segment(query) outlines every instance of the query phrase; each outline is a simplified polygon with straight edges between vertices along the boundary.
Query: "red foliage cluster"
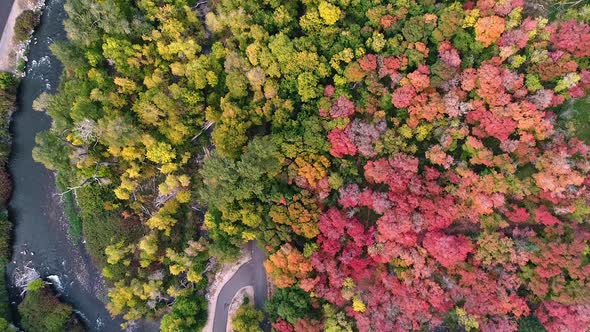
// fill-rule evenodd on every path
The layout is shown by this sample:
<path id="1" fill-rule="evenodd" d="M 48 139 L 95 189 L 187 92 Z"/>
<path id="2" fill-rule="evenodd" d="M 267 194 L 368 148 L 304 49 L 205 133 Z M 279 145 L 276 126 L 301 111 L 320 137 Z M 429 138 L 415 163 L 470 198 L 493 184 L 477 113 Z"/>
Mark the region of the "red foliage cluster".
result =
<path id="1" fill-rule="evenodd" d="M 345 155 L 355 155 L 357 151 L 356 147 L 350 139 L 348 133 L 340 129 L 336 128 L 328 134 L 328 139 L 331 145 L 330 154 L 335 157 L 341 158 Z"/>
<path id="2" fill-rule="evenodd" d="M 472 251 L 472 245 L 469 239 L 461 235 L 456 236 L 450 235 L 446 235 L 440 232 L 428 232 L 423 239 L 423 245 L 430 255 L 434 257 L 441 265 L 447 268 L 451 268 L 461 262 L 464 262 L 468 253 Z"/>
<path id="3" fill-rule="evenodd" d="M 322 323 L 316 320 L 312 320 L 300 319 L 296 321 L 295 325 L 292 325 L 280 318 L 276 322 L 272 324 L 272 328 L 278 332 L 319 332 L 323 331 L 323 327 Z"/>

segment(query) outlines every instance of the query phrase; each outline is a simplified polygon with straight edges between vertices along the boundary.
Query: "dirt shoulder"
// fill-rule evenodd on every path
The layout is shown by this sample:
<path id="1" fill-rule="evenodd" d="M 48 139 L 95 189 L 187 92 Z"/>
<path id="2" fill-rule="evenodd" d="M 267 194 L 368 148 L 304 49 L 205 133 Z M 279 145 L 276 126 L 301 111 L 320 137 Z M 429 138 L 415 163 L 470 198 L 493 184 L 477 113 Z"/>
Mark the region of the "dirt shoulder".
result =
<path id="1" fill-rule="evenodd" d="M 216 274 L 208 289 L 207 297 L 208 301 L 208 317 L 207 322 L 203 330 L 205 332 L 211 332 L 213 329 L 213 323 L 215 316 L 215 309 L 219 295 L 225 284 L 230 280 L 240 267 L 247 263 L 251 260 L 251 256 L 250 251 L 244 250 L 240 260 L 231 264 L 222 264 L 220 270 Z"/>

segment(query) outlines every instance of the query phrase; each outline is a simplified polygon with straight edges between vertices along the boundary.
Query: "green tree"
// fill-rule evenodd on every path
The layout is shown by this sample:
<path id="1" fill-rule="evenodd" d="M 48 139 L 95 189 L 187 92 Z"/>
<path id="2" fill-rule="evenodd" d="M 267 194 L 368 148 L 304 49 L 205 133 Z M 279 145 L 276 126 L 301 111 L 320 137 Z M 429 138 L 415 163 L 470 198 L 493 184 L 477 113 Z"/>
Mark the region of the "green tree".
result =
<path id="1" fill-rule="evenodd" d="M 172 307 L 171 312 L 163 317 L 160 328 L 162 332 L 175 332 L 180 331 L 193 332 L 201 331 L 207 320 L 207 303 L 203 297 L 195 294 L 188 297 L 183 297 L 177 298 Z"/>
<path id="2" fill-rule="evenodd" d="M 21 323 L 24 329 L 29 332 L 59 332 L 66 331 L 68 324 L 73 317 L 73 308 L 67 304 L 61 303 L 57 297 L 52 292 L 49 288 L 47 288 L 42 280 L 36 279 L 29 284 L 26 295 L 22 303 L 18 305 L 18 310 L 21 317 Z"/>
<path id="3" fill-rule="evenodd" d="M 298 319 L 308 316 L 314 312 L 309 294 L 297 287 L 291 287 L 287 288 L 278 288 L 272 298 L 265 303 L 265 310 L 269 315 L 271 321 L 276 321 L 279 317 L 292 324 L 296 323 Z"/>
<path id="4" fill-rule="evenodd" d="M 523 317 L 518 320 L 518 332 L 545 332 L 546 330 L 536 317 L 531 315 L 527 317 Z"/>
<path id="5" fill-rule="evenodd" d="M 60 170 L 67 169 L 69 164 L 68 151 L 64 141 L 51 131 L 46 131 L 38 134 L 35 139 L 37 145 L 33 150 L 32 154 L 34 160 L 43 164 L 47 168 L 51 170 Z"/>
<path id="6" fill-rule="evenodd" d="M 238 161 L 227 159 L 216 153 L 206 160 L 201 173 L 203 179 L 204 187 L 201 191 L 201 196 L 211 209 L 220 213 L 209 214 L 204 223 L 211 232 L 211 238 L 215 240 L 225 238 L 224 233 L 230 236 L 230 241 L 238 246 L 256 237 L 254 230 L 258 228 L 266 217 L 262 202 L 268 201 L 271 187 L 275 177 L 281 169 L 283 158 L 276 146 L 270 141 L 269 137 L 254 139 L 246 148 L 245 152 Z"/>

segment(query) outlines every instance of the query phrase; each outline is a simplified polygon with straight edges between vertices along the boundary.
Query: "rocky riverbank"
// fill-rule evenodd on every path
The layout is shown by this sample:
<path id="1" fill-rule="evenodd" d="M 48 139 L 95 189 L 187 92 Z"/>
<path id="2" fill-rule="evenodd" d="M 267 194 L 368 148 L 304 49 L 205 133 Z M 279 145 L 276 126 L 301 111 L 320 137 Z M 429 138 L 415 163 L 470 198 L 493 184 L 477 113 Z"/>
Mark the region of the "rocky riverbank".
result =
<path id="1" fill-rule="evenodd" d="M 45 4 L 45 0 L 14 0 L 5 24 L 0 41 L 0 71 L 16 72 L 18 70 L 22 70 L 26 59 L 26 54 L 30 41 L 29 39 L 22 41 L 15 38 L 15 29 L 18 17 L 25 11 L 30 10 L 40 13 Z"/>

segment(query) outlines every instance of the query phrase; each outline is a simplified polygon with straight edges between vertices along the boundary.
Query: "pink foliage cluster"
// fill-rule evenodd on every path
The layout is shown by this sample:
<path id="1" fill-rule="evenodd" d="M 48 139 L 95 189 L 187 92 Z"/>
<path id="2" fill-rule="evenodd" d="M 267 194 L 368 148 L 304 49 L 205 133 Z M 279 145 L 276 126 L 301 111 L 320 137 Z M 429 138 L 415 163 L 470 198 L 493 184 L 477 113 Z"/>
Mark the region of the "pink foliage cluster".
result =
<path id="1" fill-rule="evenodd" d="M 590 304 L 568 305 L 561 304 L 556 302 L 549 301 L 543 303 L 536 312 L 536 315 L 541 323 L 550 331 L 586 332 L 588 327 L 590 324 Z"/>
<path id="2" fill-rule="evenodd" d="M 581 57 L 590 56 L 590 25 L 586 24 L 581 24 L 573 20 L 553 24 L 549 27 L 549 31 L 551 34 L 551 43 L 558 49 L 571 53 L 576 57 Z"/>
<path id="3" fill-rule="evenodd" d="M 439 46 L 439 56 L 444 63 L 450 67 L 459 67 L 461 63 L 461 59 L 459 53 L 452 45 L 449 41 L 443 41 Z"/>
<path id="4" fill-rule="evenodd" d="M 347 98 L 343 96 L 337 98 L 330 110 L 330 116 L 335 118 L 344 117 L 349 117 L 353 115 L 355 111 L 354 103 Z"/>

